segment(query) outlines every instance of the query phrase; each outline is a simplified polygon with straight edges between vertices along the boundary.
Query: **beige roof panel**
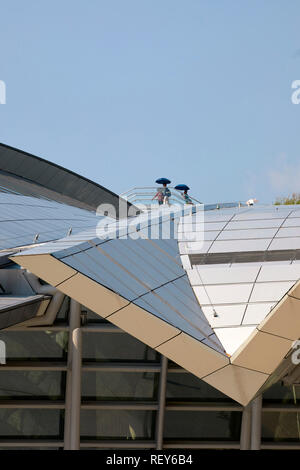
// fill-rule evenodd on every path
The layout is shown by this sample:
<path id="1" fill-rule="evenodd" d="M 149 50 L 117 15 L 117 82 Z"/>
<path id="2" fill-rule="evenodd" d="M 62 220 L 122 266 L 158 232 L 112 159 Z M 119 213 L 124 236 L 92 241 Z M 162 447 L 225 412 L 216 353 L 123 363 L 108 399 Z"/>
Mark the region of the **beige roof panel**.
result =
<path id="1" fill-rule="evenodd" d="M 59 285 L 58 289 L 65 294 L 71 297 L 91 310 L 104 318 L 129 304 L 129 301 L 103 286 L 83 275 L 79 273 Z"/>
<path id="2" fill-rule="evenodd" d="M 119 327 L 123 330 L 137 338 L 151 347 L 155 348 L 165 342 L 172 338 L 180 333 L 178 329 L 138 306 L 133 304 L 131 304 L 121 310 L 109 316 L 108 320 Z"/>
<path id="3" fill-rule="evenodd" d="M 245 406 L 251 401 L 257 392 L 269 377 L 267 374 L 247 369 L 230 364 L 206 377 L 203 380 L 238 402 Z"/>
<path id="4" fill-rule="evenodd" d="M 182 332 L 181 334 L 160 346 L 161 347 L 156 348 L 159 352 L 174 361 L 178 364 L 198 377 L 201 378 L 225 366 L 229 363 L 229 359 L 226 356 L 219 353 L 202 343 L 189 336 Z"/>
<path id="5" fill-rule="evenodd" d="M 11 258 L 14 262 L 27 269 L 31 272 L 37 276 L 41 278 L 50 284 L 55 287 L 67 279 L 76 274 L 77 271 L 66 265 L 49 254 L 43 254 L 39 255 L 23 255 L 12 257 Z"/>
<path id="6" fill-rule="evenodd" d="M 293 297 L 286 295 L 279 303 L 269 314 L 262 322 L 258 327 L 260 331 L 284 337 L 292 341 L 298 339 L 300 336 L 300 300 Z"/>
<path id="7" fill-rule="evenodd" d="M 290 340 L 271 334 L 262 332 L 255 330 L 237 351 L 232 355 L 231 360 L 232 364 L 247 368 L 267 374 L 271 374 L 279 364 L 291 348 L 292 344 Z"/>

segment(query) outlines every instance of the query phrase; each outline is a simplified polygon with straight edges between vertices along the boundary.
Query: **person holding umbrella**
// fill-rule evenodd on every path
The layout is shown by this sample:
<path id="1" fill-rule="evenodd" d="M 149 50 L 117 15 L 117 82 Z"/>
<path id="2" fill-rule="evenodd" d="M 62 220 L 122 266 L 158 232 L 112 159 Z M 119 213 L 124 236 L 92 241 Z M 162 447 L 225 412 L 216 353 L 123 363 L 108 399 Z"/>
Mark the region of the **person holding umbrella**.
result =
<path id="1" fill-rule="evenodd" d="M 154 199 L 157 197 L 159 204 L 162 204 L 162 203 L 159 198 L 162 197 L 158 194 L 161 192 L 163 199 L 163 204 L 169 204 L 169 198 L 171 195 L 171 190 L 166 186 L 172 182 L 169 179 L 165 178 L 160 178 L 156 180 L 157 185 L 158 184 L 162 184 L 163 186 L 163 188 L 157 192 L 153 199 Z"/>
<path id="2" fill-rule="evenodd" d="M 159 188 L 157 192 L 153 198 L 151 199 L 153 200 L 157 198 L 159 206 L 160 205 L 162 205 L 164 201 L 164 196 L 161 188 Z"/>
<path id="3" fill-rule="evenodd" d="M 183 184 L 178 184 L 180 185 L 175 186 L 175 189 L 182 191 L 183 191 L 182 196 L 185 202 L 185 204 L 193 204 L 192 200 L 189 196 L 188 194 L 188 190 L 190 189 L 187 185 Z"/>

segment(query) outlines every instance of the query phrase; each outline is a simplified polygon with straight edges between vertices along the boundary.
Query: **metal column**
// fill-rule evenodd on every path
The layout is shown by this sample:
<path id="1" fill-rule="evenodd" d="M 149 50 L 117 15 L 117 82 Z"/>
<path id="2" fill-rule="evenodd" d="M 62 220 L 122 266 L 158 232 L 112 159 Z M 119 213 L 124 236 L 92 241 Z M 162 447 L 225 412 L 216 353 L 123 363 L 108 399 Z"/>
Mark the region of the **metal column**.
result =
<path id="1" fill-rule="evenodd" d="M 241 433 L 240 438 L 240 450 L 249 450 L 251 447 L 251 414 L 252 406 L 250 402 L 243 410 L 242 417 Z"/>
<path id="2" fill-rule="evenodd" d="M 75 349 L 73 341 L 73 332 L 80 327 L 81 320 L 80 319 L 81 307 L 79 303 L 72 299 L 70 301 L 69 332 L 69 341 L 67 367 L 66 393 L 65 404 L 65 413 L 64 436 L 64 449 L 67 450 L 71 449 L 71 428 L 72 430 L 71 417 L 74 412 L 75 412 L 72 398 L 73 398 L 74 387 L 72 383 L 72 377 L 74 374 L 78 381 L 78 375 L 81 376 L 80 370 L 76 370 L 75 366 L 81 370 L 81 360 L 79 365 L 75 358 L 75 362 L 72 361 L 73 351 Z M 80 414 L 80 407 L 79 412 Z"/>
<path id="3" fill-rule="evenodd" d="M 168 359 L 162 355 L 161 358 L 161 367 L 160 376 L 159 389 L 158 406 L 159 404 L 157 420 L 156 435 L 156 450 L 162 450 L 163 446 L 163 439 L 164 423 L 165 409 L 166 387 L 167 379 L 168 363 Z"/>
<path id="4" fill-rule="evenodd" d="M 262 395 L 258 395 L 252 402 L 251 405 L 252 409 L 251 428 L 251 450 L 260 450 L 261 442 L 261 435 L 262 413 Z"/>

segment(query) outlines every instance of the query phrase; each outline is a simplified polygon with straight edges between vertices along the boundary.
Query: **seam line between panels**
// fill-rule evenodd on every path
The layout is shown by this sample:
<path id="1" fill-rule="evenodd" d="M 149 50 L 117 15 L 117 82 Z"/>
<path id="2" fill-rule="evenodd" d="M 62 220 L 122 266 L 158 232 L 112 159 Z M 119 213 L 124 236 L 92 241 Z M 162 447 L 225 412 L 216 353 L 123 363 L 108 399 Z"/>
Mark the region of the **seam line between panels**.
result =
<path id="1" fill-rule="evenodd" d="M 209 248 L 208 248 L 206 253 L 209 253 L 211 248 L 212 248 L 213 245 L 217 240 L 221 233 L 225 230 L 226 226 L 228 226 L 228 225 L 234 218 L 236 214 L 234 214 L 225 224 L 221 230 L 219 231 L 217 236 L 212 241 L 209 246 Z M 205 224 L 205 221 L 204 222 Z"/>
<path id="2" fill-rule="evenodd" d="M 251 368 L 241 365 L 235 364 L 231 362 L 230 361 L 230 366 L 236 367 L 242 369 L 249 371 L 257 372 L 258 373 L 266 376 L 267 377 L 266 379 L 271 376 L 272 373 L 263 372 L 259 370 Z"/>
<path id="3" fill-rule="evenodd" d="M 254 281 L 252 285 L 251 291 L 250 291 L 248 299 L 244 312 L 243 317 L 242 317 L 240 325 L 242 325 L 244 320 L 244 318 L 246 314 L 250 300 L 256 284 L 256 282 L 261 272 L 262 266 L 260 266 L 258 270 L 257 274 Z"/>
<path id="4" fill-rule="evenodd" d="M 219 348 L 220 346 L 213 340 L 209 338 L 209 335 L 205 334 L 199 327 L 189 320 L 182 315 L 176 308 L 171 305 L 164 299 L 158 294 L 154 291 L 151 293 L 156 297 L 163 303 L 176 313 L 185 321 L 198 331 L 207 339 L 213 343 Z M 213 331 L 208 322 L 207 321 L 207 326 Z M 151 306 L 146 300 L 143 301 L 149 304 Z M 154 315 L 156 315 L 150 312 L 149 312 L 150 314 Z M 165 323 L 169 323 L 168 321 L 164 320 L 162 320 L 167 322 Z M 205 322 L 204 318 L 202 322 Z M 161 315 L 164 315 L 161 313 L 160 311 Z M 171 325 L 174 326 L 176 325 Z"/>
<path id="5" fill-rule="evenodd" d="M 163 253 L 174 262 L 180 267 L 183 269 L 182 266 L 182 264 L 180 263 L 172 256 L 166 251 L 158 245 L 152 240 L 150 239 L 145 239 L 150 243 L 156 248 Z M 180 254 L 178 250 L 178 254 L 180 257 Z M 178 243 L 178 240 L 177 241 Z"/>
<path id="6" fill-rule="evenodd" d="M 300 299 L 288 293 L 286 295 L 291 298 L 296 300 L 300 301 Z M 292 289 L 294 286 L 296 285 L 292 286 Z"/>
<path id="7" fill-rule="evenodd" d="M 262 330 L 259 329 L 259 325 L 257 325 L 256 328 L 257 331 L 261 333 L 265 333 L 264 334 L 272 336 L 283 339 L 293 342 L 294 340 L 290 338 L 285 337 L 280 335 L 275 335 L 277 334 L 272 333 Z"/>
<path id="8" fill-rule="evenodd" d="M 118 266 L 121 270 L 125 271 L 128 275 L 143 287 L 149 291 L 152 288 L 142 281 L 132 273 L 120 263 L 107 253 L 101 248 L 100 247 L 95 245 L 92 241 L 87 242 L 89 243 L 95 247 L 99 252 L 107 258 L 113 263 Z"/>
<path id="9" fill-rule="evenodd" d="M 78 271 L 77 272 L 73 274 L 69 277 L 65 279 L 59 283 L 54 286 L 54 287 L 58 287 L 59 286 L 65 282 L 69 280 L 78 274 L 79 274 Z"/>
<path id="10" fill-rule="evenodd" d="M 109 290 L 122 297 L 125 298 L 125 297 L 115 291 L 111 286 L 107 285 L 105 285 L 106 281 L 93 269 L 87 264 L 84 261 L 80 260 L 81 261 L 77 261 L 81 266 L 85 267 L 88 271 L 96 276 L 96 278 L 99 278 L 99 281 L 90 277 L 89 275 L 82 273 L 84 272 L 79 271 L 82 275 L 86 277 Z M 123 280 L 116 276 L 113 272 L 106 268 L 106 273 L 107 271 L 112 278 L 113 278 L 122 285 L 129 291 L 136 295 L 136 291 L 135 293 Z M 92 258 L 91 254 L 86 253 L 86 256 L 92 260 L 96 265 L 101 267 L 101 266 L 98 261 Z"/>
<path id="11" fill-rule="evenodd" d="M 127 254 L 129 255 L 120 252 L 118 244 L 115 245 L 118 245 L 114 247 L 114 250 L 118 253 L 119 253 L 124 257 L 131 263 L 139 269 L 143 270 L 140 266 L 138 262 L 136 262 L 131 259 L 130 258 L 130 254 Z M 142 262 L 143 261 L 145 260 L 139 255 L 137 255 L 132 248 L 133 247 L 127 246 L 126 248 L 127 252 L 129 251 L 134 254 L 137 258 L 142 258 Z M 153 281 L 155 282 L 156 280 L 151 274 L 147 273 L 148 277 Z M 158 271 L 157 267 L 153 266 L 152 264 L 148 263 L 154 271 Z"/>
<path id="12" fill-rule="evenodd" d="M 270 242 L 265 251 L 268 251 L 270 247 L 270 246 L 275 239 L 276 235 L 278 234 L 280 230 L 283 226 L 286 221 L 287 221 L 289 217 L 292 213 L 294 211 L 290 211 L 287 216 L 283 219 L 283 221 L 278 228 L 275 233 L 273 237 Z"/>
<path id="13" fill-rule="evenodd" d="M 229 358 L 228 359 L 228 364 L 225 365 L 204 376 L 201 377 L 201 380 L 205 380 L 205 378 L 206 378 L 221 370 L 226 368 L 227 367 L 231 365 Z"/>
<path id="14" fill-rule="evenodd" d="M 163 345 L 164 344 L 172 340 L 177 337 L 183 333 L 181 330 L 180 332 L 176 334 L 170 338 L 166 340 L 154 347 L 154 349 L 156 349 Z"/>

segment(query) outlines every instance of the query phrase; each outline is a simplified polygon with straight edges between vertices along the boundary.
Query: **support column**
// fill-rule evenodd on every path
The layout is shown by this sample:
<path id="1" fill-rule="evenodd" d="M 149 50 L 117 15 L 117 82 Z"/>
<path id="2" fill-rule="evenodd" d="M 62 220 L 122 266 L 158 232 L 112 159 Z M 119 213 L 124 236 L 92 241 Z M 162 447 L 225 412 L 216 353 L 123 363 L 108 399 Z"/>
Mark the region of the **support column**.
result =
<path id="1" fill-rule="evenodd" d="M 163 446 L 163 440 L 164 422 L 165 410 L 166 392 L 167 376 L 168 364 L 168 360 L 166 356 L 161 355 L 161 363 L 160 380 L 159 385 L 158 408 L 157 424 L 156 431 L 156 450 L 162 450 Z"/>
<path id="2" fill-rule="evenodd" d="M 251 446 L 251 414 L 252 406 L 250 402 L 243 410 L 242 417 L 241 431 L 240 440 L 240 450 L 250 450 Z"/>
<path id="3" fill-rule="evenodd" d="M 262 395 L 258 395 L 251 403 L 252 407 L 251 431 L 251 450 L 260 450 L 261 442 L 261 437 L 262 415 Z"/>
<path id="4" fill-rule="evenodd" d="M 73 332 L 80 327 L 81 322 L 80 317 L 81 311 L 81 307 L 79 303 L 72 299 L 70 301 L 69 330 L 69 340 L 67 364 L 66 392 L 65 403 L 65 412 L 64 435 L 64 450 L 70 450 L 71 442 L 70 440 L 71 436 L 71 416 L 74 410 L 72 404 L 72 391 L 74 391 L 72 384 L 72 372 L 75 365 L 72 360 L 73 351 L 74 347 L 73 342 Z M 81 368 L 81 362 L 80 365 Z"/>
<path id="5" fill-rule="evenodd" d="M 80 420 L 81 398 L 81 376 L 82 354 L 82 334 L 80 328 L 76 328 L 73 332 L 72 339 L 72 378 L 71 382 L 72 388 L 72 394 L 70 420 L 70 450 L 80 450 Z"/>

